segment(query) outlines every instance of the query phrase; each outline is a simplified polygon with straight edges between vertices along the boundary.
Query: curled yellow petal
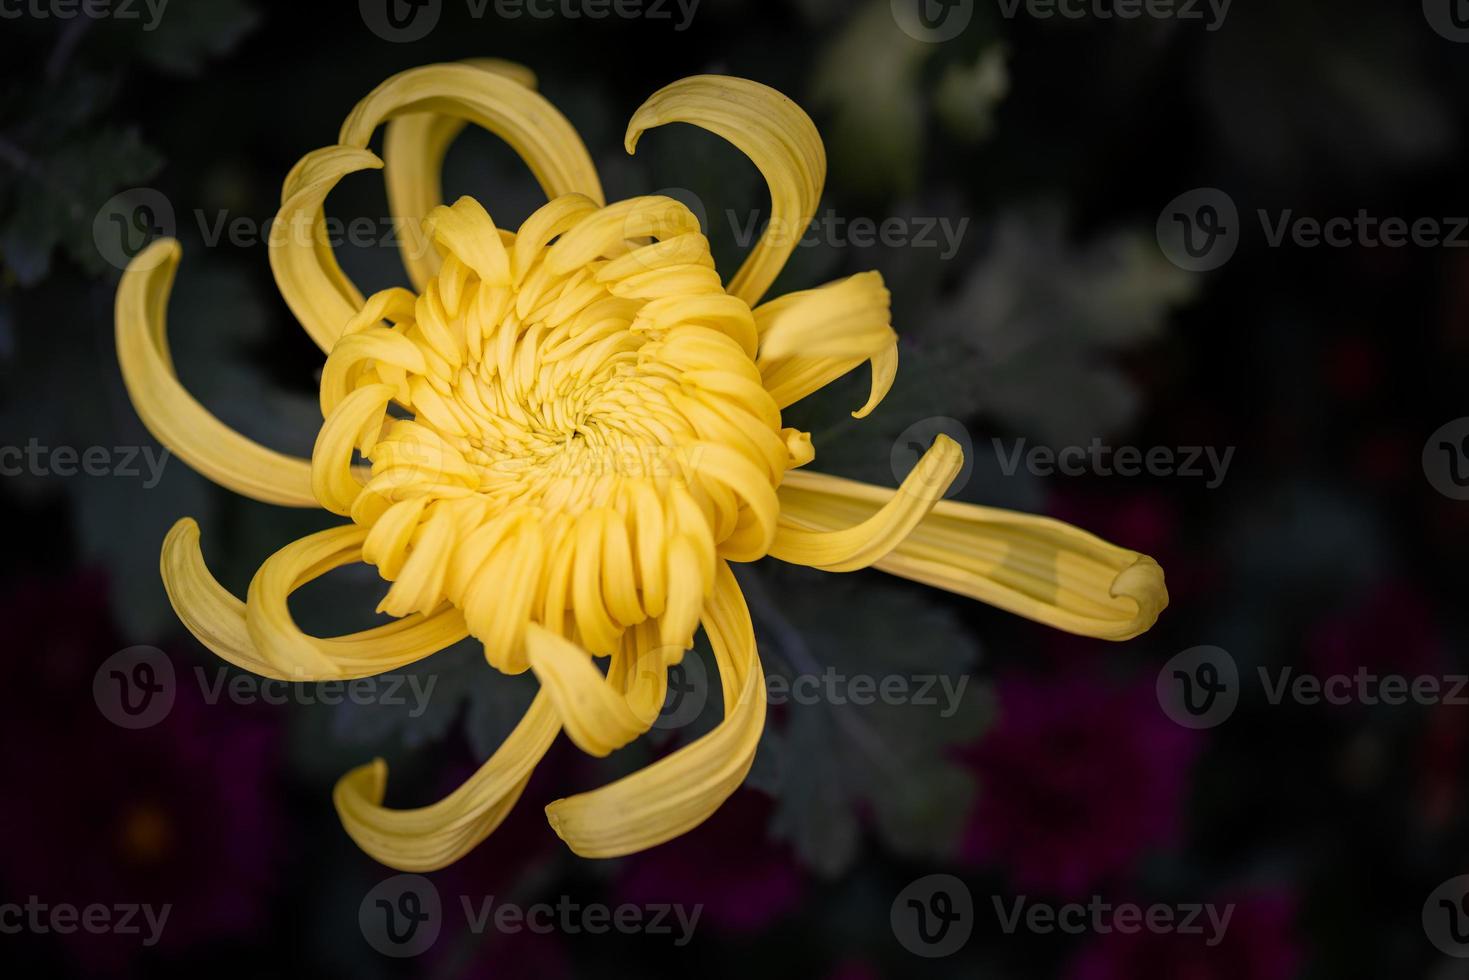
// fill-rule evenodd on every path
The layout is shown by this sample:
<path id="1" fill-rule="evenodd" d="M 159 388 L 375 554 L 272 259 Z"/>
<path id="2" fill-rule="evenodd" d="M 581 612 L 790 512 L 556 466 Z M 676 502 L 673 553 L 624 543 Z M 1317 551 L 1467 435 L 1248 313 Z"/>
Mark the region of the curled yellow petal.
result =
<path id="1" fill-rule="evenodd" d="M 666 579 L 669 583 L 665 601 L 665 607 L 659 621 L 659 642 L 666 647 L 685 649 L 691 645 L 705 601 L 706 585 L 700 569 L 701 561 L 695 546 L 688 535 L 674 535 L 668 540 Z"/>
<path id="2" fill-rule="evenodd" d="M 384 173 L 390 210 L 393 215 L 404 263 L 415 290 L 421 291 L 438 270 L 440 261 L 421 232 L 421 220 L 435 207 L 442 203 L 441 176 L 443 161 L 450 146 L 468 123 L 468 119 L 427 111 L 398 116 L 390 121 L 385 132 L 383 147 Z M 502 76 L 528 89 L 536 89 L 536 76 L 529 69 L 509 61 L 485 58 L 465 60 L 464 64 Z"/>
<path id="3" fill-rule="evenodd" d="M 511 263 L 516 285 L 521 283 L 548 243 L 580 224 L 585 217 L 598 209 L 596 203 L 583 194 L 568 194 L 551 200 L 528 217 L 517 233 L 511 257 Z"/>
<path id="4" fill-rule="evenodd" d="M 756 165 L 766 180 L 772 198 L 768 225 L 728 286 L 728 292 L 753 305 L 765 294 L 796 246 L 815 213 L 825 179 L 826 163 L 824 148 L 814 124 L 801 108 L 776 90 L 747 79 L 706 75 L 684 78 L 657 91 L 632 116 L 624 139 L 627 152 L 634 153 L 641 134 L 649 129 L 673 122 L 689 123 L 711 131 L 735 145 Z"/>
<path id="5" fill-rule="evenodd" d="M 382 167 L 382 162 L 368 150 L 344 146 L 331 146 L 313 151 L 296 164 L 283 185 L 282 203 L 270 231 L 269 259 L 278 289 L 299 322 L 321 349 L 328 352 L 351 320 L 362 310 L 365 300 L 340 269 L 325 227 L 324 200 L 340 179 L 349 173 Z"/>
<path id="6" fill-rule="evenodd" d="M 729 336 L 739 345 L 746 356 L 753 358 L 756 353 L 758 337 L 753 315 L 748 305 L 741 299 L 721 293 L 705 293 L 691 296 L 667 296 L 648 302 L 637 314 L 638 326 L 645 329 L 666 330 L 677 325 L 704 326 Z"/>
<path id="7" fill-rule="evenodd" d="M 660 643 L 656 621 L 646 620 L 637 626 L 629 629 L 619 650 L 612 655 L 607 670 L 608 681 L 621 691 L 633 712 L 638 718 L 647 719 L 649 727 L 658 717 L 665 702 L 668 686 L 668 667 L 681 661 L 685 651 L 683 647 L 670 647 Z"/>
<path id="8" fill-rule="evenodd" d="M 653 719 L 639 717 L 627 700 L 597 668 L 589 652 L 536 624 L 530 624 L 526 633 L 527 654 L 531 668 L 556 706 L 567 734 L 578 747 L 589 754 L 601 757 L 633 740 L 648 729 Z"/>
<path id="9" fill-rule="evenodd" d="M 245 606 L 245 624 L 255 653 L 286 676 L 341 678 L 368 676 L 417 660 L 439 649 L 389 647 L 379 650 L 372 641 L 392 638 L 408 626 L 425 622 L 438 614 L 415 618 L 416 613 L 387 626 L 336 641 L 321 640 L 301 632 L 290 611 L 287 599 L 296 589 L 331 570 L 359 560 L 367 530 L 352 524 L 314 533 L 289 544 L 266 559 L 250 583 Z M 461 615 L 455 612 L 443 623 L 452 643 L 468 634 Z"/>
<path id="10" fill-rule="evenodd" d="M 376 127 L 398 116 L 420 117 L 426 113 L 473 122 L 504 138 L 526 161 L 550 198 L 578 191 L 601 204 L 602 192 L 591 160 L 571 125 L 546 100 L 523 84 L 524 78 L 470 64 L 425 66 L 392 76 L 359 102 L 342 126 L 337 144 L 309 153 L 289 173 L 282 190 L 282 206 L 271 233 L 271 262 L 281 293 L 305 329 L 326 352 L 363 305 L 363 298 L 341 271 L 326 235 L 322 202 L 344 174 L 385 165 L 366 148 Z M 434 142 L 407 157 L 419 165 L 432 158 L 435 171 L 453 134 L 441 123 L 430 123 L 428 132 L 413 124 L 393 142 L 401 161 L 405 140 L 421 135 Z M 409 234 L 404 251 L 411 272 L 424 278 L 438 265 L 420 234 Z M 437 201 L 418 209 L 438 193 L 437 181 L 418 196 L 392 203 L 397 222 L 410 212 L 421 219 Z"/>
<path id="11" fill-rule="evenodd" d="M 286 506 L 314 506 L 309 461 L 268 450 L 225 425 L 189 394 L 174 372 L 166 338 L 166 308 L 182 250 L 174 239 L 159 239 L 135 256 L 120 280 L 115 307 L 115 338 L 122 375 L 134 408 L 148 429 L 165 447 L 213 482 L 253 499 Z"/>
<path id="12" fill-rule="evenodd" d="M 760 336 L 758 364 L 794 355 L 854 357 L 865 355 L 894 341 L 895 336 L 890 326 L 890 295 L 879 272 L 869 271 L 834 281 L 813 289 L 789 293 L 755 308 L 754 313 Z"/>
<path id="13" fill-rule="evenodd" d="M 309 681 L 372 676 L 419 660 L 468 636 L 462 617 L 454 607 L 446 607 L 427 617 L 415 615 L 351 635 L 329 638 L 308 638 L 328 665 L 321 669 L 282 667 L 265 658 L 250 635 L 246 619 L 246 605 L 216 581 L 203 560 L 198 525 L 192 518 L 179 519 L 164 540 L 160 562 L 161 575 L 169 600 L 181 621 L 202 644 L 231 664 L 261 676 L 290 681 Z M 312 569 L 312 578 L 355 559 L 350 549 L 331 555 L 332 564 Z"/>
<path id="14" fill-rule="evenodd" d="M 545 258 L 547 268 L 552 274 L 564 275 L 584 266 L 594 259 L 620 251 L 628 240 L 654 235 L 660 241 L 682 238 L 701 229 L 697 217 L 682 203 L 670 198 L 654 195 L 631 198 L 612 204 L 583 219 L 550 247 Z M 635 263 L 635 269 L 641 271 L 653 267 L 646 263 Z"/>
<path id="15" fill-rule="evenodd" d="M 713 731 L 641 770 L 597 790 L 556 801 L 545 807 L 550 825 L 575 853 L 588 858 L 613 858 L 649 848 L 691 830 L 710 816 L 739 787 L 753 762 L 767 714 L 765 688 L 749 614 L 737 583 L 725 562 L 720 562 L 714 591 L 705 605 L 703 623 L 718 664 L 727 715 Z"/>
<path id="16" fill-rule="evenodd" d="M 442 501 L 431 504 L 424 512 L 429 515 L 412 534 L 406 558 L 393 585 L 379 605 L 378 611 L 400 617 L 416 612 L 429 613 L 444 601 L 443 589 L 454 544 L 455 525 L 453 512 L 448 504 Z"/>
<path id="17" fill-rule="evenodd" d="M 426 229 L 432 237 L 439 241 L 487 285 L 504 286 L 510 283 L 510 259 L 493 221 L 479 201 L 467 196 L 459 198 L 452 206 L 441 205 L 431 210 L 424 220 Z"/>
<path id="18" fill-rule="evenodd" d="M 359 380 L 353 376 L 370 366 L 381 375 L 383 366 L 405 377 L 410 372 L 424 374 L 427 370 L 423 351 L 400 332 L 381 327 L 373 327 L 345 334 L 333 348 L 323 367 L 319 398 L 323 418 L 328 417 Z M 405 382 L 394 395 L 402 400 L 408 399 Z"/>
<path id="19" fill-rule="evenodd" d="M 786 523 L 781 524 L 769 553 L 778 559 L 835 572 L 844 572 L 868 567 L 902 544 L 941 499 L 962 468 L 963 454 L 959 444 L 941 433 L 889 500 L 860 523 L 837 530 L 809 530 Z"/>
<path id="20" fill-rule="evenodd" d="M 743 454 L 727 446 L 714 443 L 695 442 L 688 445 L 689 467 L 696 475 L 698 483 L 706 489 L 715 486 L 726 489 L 740 502 L 742 522 L 736 519 L 730 523 L 743 529 L 740 535 L 724 535 L 719 544 L 719 554 L 740 561 L 752 561 L 768 552 L 777 530 L 779 503 L 776 494 L 763 470 Z"/>
<path id="21" fill-rule="evenodd" d="M 387 406 L 394 394 L 394 389 L 387 385 L 369 385 L 355 390 L 334 407 L 321 428 L 313 450 L 312 464 L 312 490 L 322 507 L 340 515 L 348 515 L 363 485 L 354 473 L 351 462 L 353 452 L 364 440 L 365 432 L 374 442 L 383 422 Z"/>
<path id="22" fill-rule="evenodd" d="M 387 767 L 381 758 L 344 774 L 335 787 L 333 799 L 344 828 L 360 848 L 380 862 L 399 871 L 431 871 L 446 867 L 470 851 L 500 824 L 523 792 L 532 772 L 553 741 L 559 729 L 557 711 L 544 690 L 536 696 L 526 714 L 496 752 L 469 780 L 442 800 L 429 806 L 413 809 L 391 809 L 381 806 L 386 791 Z"/>
<path id="23" fill-rule="evenodd" d="M 342 126 L 338 142 L 347 146 L 365 148 L 374 130 L 386 120 L 428 112 L 471 122 L 502 138 L 523 158 L 549 199 L 579 192 L 601 205 L 604 199 L 596 170 L 585 147 L 569 121 L 542 96 L 517 79 L 470 64 L 436 64 L 408 70 L 388 78 L 357 104 Z M 439 204 L 420 196 L 413 201 L 414 210 L 422 203 Z"/>
<path id="24" fill-rule="evenodd" d="M 878 272 L 865 272 L 813 289 L 790 293 L 756 308 L 753 312 L 760 335 L 758 363 L 764 385 L 782 409 L 826 385 L 868 360 L 872 366 L 871 391 L 867 403 L 852 414 L 857 418 L 866 417 L 884 398 L 895 380 L 898 361 L 897 336 L 891 327 L 890 296 Z"/>
<path id="25" fill-rule="evenodd" d="M 1053 519 L 951 501 L 939 501 L 908 538 L 873 566 L 886 572 L 976 599 L 1072 633 L 1110 640 L 1127 640 L 1149 629 L 1169 602 L 1162 570 L 1152 558 L 1111 544 L 1078 528 Z M 800 469 L 788 473 L 779 491 L 783 520 L 814 530 L 829 530 L 866 519 L 887 505 L 897 491 Z"/>
<path id="26" fill-rule="evenodd" d="M 542 568 L 547 559 L 545 533 L 534 512 L 508 511 L 469 535 L 456 547 L 450 573 L 449 595 L 467 611 L 466 618 L 474 635 L 482 642 L 488 664 L 506 673 L 520 673 L 530 666 L 525 654 L 525 632 L 536 600 Z"/>

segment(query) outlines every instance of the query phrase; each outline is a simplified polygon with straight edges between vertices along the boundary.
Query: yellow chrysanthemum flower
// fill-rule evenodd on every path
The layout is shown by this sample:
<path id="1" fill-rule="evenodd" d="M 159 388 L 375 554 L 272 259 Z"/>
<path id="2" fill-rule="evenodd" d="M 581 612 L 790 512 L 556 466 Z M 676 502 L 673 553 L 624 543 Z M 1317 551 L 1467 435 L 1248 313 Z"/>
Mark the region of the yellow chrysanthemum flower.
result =
<path id="1" fill-rule="evenodd" d="M 122 278 L 115 307 L 119 360 L 132 401 L 153 435 L 202 474 L 241 494 L 278 505 L 323 507 L 351 521 L 287 545 L 262 564 L 242 603 L 210 575 L 193 520 L 180 520 L 162 545 L 162 578 L 177 614 L 198 640 L 230 663 L 268 677 L 299 681 L 364 677 L 399 668 L 472 634 L 497 670 L 534 673 L 542 686 L 518 728 L 467 783 L 440 802 L 415 811 L 383 808 L 386 768 L 380 759 L 346 774 L 333 794 L 344 828 L 373 858 L 403 871 L 451 864 L 500 824 L 559 730 L 589 754 L 605 755 L 649 729 L 664 701 L 668 675 L 702 624 L 717 660 L 726 716 L 712 732 L 612 785 L 546 806 L 552 827 L 578 855 L 609 858 L 653 846 L 698 826 L 736 789 L 753 763 L 767 704 L 750 616 L 728 564 L 767 556 L 837 572 L 871 567 L 979 599 L 1071 632 L 1121 641 L 1150 627 L 1167 600 L 1157 563 L 1057 521 L 942 500 L 963 462 L 957 444 L 941 436 L 896 491 L 803 470 L 814 454 L 808 434 L 782 426 L 781 410 L 867 361 L 872 369 L 868 414 L 889 389 L 898 363 L 887 289 L 872 271 L 760 303 L 815 211 L 825 174 L 824 148 L 810 119 L 790 100 L 757 82 L 712 76 L 688 78 L 662 89 L 634 113 L 625 138 L 630 153 L 648 128 L 687 121 L 726 138 L 754 162 L 770 186 L 772 222 L 736 274 L 723 286 L 696 217 L 671 198 L 641 197 L 606 206 L 588 151 L 524 69 L 498 61 L 428 66 L 391 77 L 354 108 L 334 145 L 310 153 L 287 175 L 269 249 L 273 273 L 287 304 L 327 355 L 319 394 L 324 421 L 310 461 L 271 452 L 224 426 L 186 392 L 172 369 L 163 319 L 180 247 L 163 239 L 139 254 Z M 414 291 L 392 288 L 364 299 L 337 265 L 325 235 L 323 199 L 344 174 L 382 166 Z M 522 155 L 550 199 L 511 234 L 471 198 L 439 206 L 441 159 L 467 121 L 496 133 Z M 304 583 L 357 560 L 372 564 L 391 585 L 380 607 L 394 622 L 345 637 L 312 638 L 295 625 L 286 601 Z M 366 148 L 375 129 L 387 122 L 383 160 Z"/>

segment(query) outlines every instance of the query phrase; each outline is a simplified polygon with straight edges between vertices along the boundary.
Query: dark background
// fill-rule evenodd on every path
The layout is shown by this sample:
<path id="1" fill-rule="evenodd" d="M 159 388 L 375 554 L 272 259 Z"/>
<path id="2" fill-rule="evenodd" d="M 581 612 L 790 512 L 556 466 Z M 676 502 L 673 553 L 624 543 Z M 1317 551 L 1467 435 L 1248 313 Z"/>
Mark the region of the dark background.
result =
<path id="1" fill-rule="evenodd" d="M 1430 435 L 1468 413 L 1469 233 L 1454 247 L 1270 247 L 1256 214 L 1451 220 L 1465 214 L 1469 46 L 1440 35 L 1419 3 L 1235 2 L 1224 22 L 1008 17 L 983 0 L 956 38 L 928 45 L 903 34 L 887 2 L 703 0 L 685 31 L 672 20 L 473 17 L 455 0 L 423 40 L 392 44 L 370 31 L 355 4 L 174 0 L 151 32 L 137 21 L 28 15 L 0 20 L 0 446 L 106 447 L 112 472 L 68 477 L 30 467 L 3 478 L 5 679 L 0 686 L 0 899 L 57 903 L 170 903 L 174 911 L 156 946 L 124 934 L 0 934 L 8 976 L 486 977 L 612 975 L 1123 978 L 1465 977 L 1469 967 L 1435 948 L 1422 917 L 1431 892 L 1469 869 L 1465 790 L 1469 705 L 1271 702 L 1256 670 L 1451 678 L 1464 673 L 1466 502 L 1451 498 Z M 281 179 L 299 156 L 330 141 L 354 102 L 393 71 L 478 55 L 526 63 L 593 152 L 610 200 L 660 190 L 699 204 L 726 278 L 741 255 L 735 227 L 768 205 L 757 171 L 728 145 L 685 126 L 653 132 L 630 159 L 620 148 L 625 121 L 648 94 L 685 74 L 723 71 L 774 85 L 812 113 L 830 155 L 822 214 L 967 224 L 956 252 L 909 242 L 861 247 L 828 232 L 799 249 L 771 295 L 874 267 L 886 276 L 903 345 L 899 387 L 869 420 L 852 422 L 866 373 L 790 416 L 815 434 L 818 467 L 887 483 L 906 428 L 942 416 L 962 421 L 976 461 L 962 499 L 1057 515 L 1160 560 L 1173 600 L 1154 631 L 1123 645 L 1071 638 L 979 605 L 867 572 L 821 577 L 767 561 L 744 576 L 769 673 L 971 678 L 955 714 L 922 704 L 776 706 L 751 780 L 708 824 L 676 842 L 621 862 L 582 862 L 565 851 L 539 812 L 547 800 L 601 784 L 708 726 L 718 711 L 598 762 L 559 742 L 507 823 L 468 859 L 431 877 L 446 906 L 441 938 L 416 960 L 379 956 L 358 925 L 362 896 L 391 873 L 357 851 L 337 824 L 329 796 L 337 775 L 379 753 L 391 763 L 390 803 L 418 806 L 457 786 L 513 725 L 527 692 L 460 647 L 413 668 L 435 685 L 425 712 L 392 705 L 206 703 L 219 664 L 175 622 L 157 578 L 158 544 L 175 518 L 196 516 L 212 568 L 239 595 L 267 554 L 330 520 L 238 499 L 169 459 L 159 482 L 123 472 L 123 449 L 156 448 L 126 401 L 113 352 L 111 304 L 118 274 L 93 229 L 114 193 L 149 187 L 170 204 L 185 254 L 170 308 L 171 340 L 183 380 L 218 416 L 272 447 L 309 454 L 320 356 L 274 290 L 264 245 L 206 236 L 219 215 L 257 225 L 274 214 Z M 705 906 L 691 943 L 649 934 L 472 934 L 457 899 Z M 1223 941 L 1166 933 L 1005 931 L 994 909 L 1026 901 L 1234 905 Z M 1096 437 L 1108 446 L 1235 449 L 1225 477 L 1007 474 L 1000 459 L 1016 445 L 1087 446 Z M 1239 250 L 1221 267 L 1195 275 L 1168 262 L 1153 230 L 1171 201 L 1196 187 L 1219 188 L 1239 207 Z M 93 677 L 110 655 L 137 644 L 160 648 L 178 673 L 175 707 L 158 725 L 132 731 L 112 724 L 93 697 Z M 973 898 L 973 936 L 951 957 L 920 959 L 895 937 L 889 910 L 904 887 L 938 872 L 960 877 Z M 1225 649 L 1243 677 L 1234 715 L 1204 731 L 1174 724 L 1154 688 L 1169 658 L 1203 644 Z M 539 203 L 534 181 L 507 149 L 476 131 L 450 151 L 445 194 L 473 193 L 511 229 Z M 361 628 L 382 589 L 370 568 L 306 588 L 294 608 L 311 631 Z M 369 291 L 404 279 L 391 246 L 348 248 L 343 265 Z M 349 177 L 328 202 L 333 217 L 385 215 L 380 179 Z"/>

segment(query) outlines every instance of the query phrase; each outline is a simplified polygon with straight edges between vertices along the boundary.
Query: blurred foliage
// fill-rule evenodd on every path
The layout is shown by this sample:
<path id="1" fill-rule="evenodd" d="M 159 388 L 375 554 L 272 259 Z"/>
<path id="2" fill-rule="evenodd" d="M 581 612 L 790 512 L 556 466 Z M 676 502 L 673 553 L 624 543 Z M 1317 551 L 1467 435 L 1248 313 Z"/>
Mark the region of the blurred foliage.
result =
<path id="1" fill-rule="evenodd" d="M 1030 212 L 1002 212 L 993 228 L 990 246 L 964 277 L 962 287 L 935 310 L 930 329 L 946 354 L 978 369 L 969 375 L 971 398 L 954 409 L 965 416 L 980 414 L 1053 445 L 1085 444 L 1090 438 L 1127 431 L 1141 410 L 1141 392 L 1114 358 L 1161 335 L 1172 313 L 1195 298 L 1196 278 L 1167 262 L 1145 232 L 1121 230 L 1080 246 L 1069 240 L 1065 218 L 1056 206 L 1042 206 Z"/>
<path id="2" fill-rule="evenodd" d="M 832 160 L 833 178 L 866 195 L 911 194 L 918 190 L 928 136 L 925 123 L 932 115 L 963 140 L 974 142 L 988 136 L 992 128 L 994 109 L 1009 90 L 1003 45 L 991 43 L 968 61 L 947 61 L 936 84 L 925 77 L 938 70 L 931 62 L 942 48 L 895 32 L 892 12 L 887 1 L 863 4 L 819 58 L 812 83 L 813 107 L 830 111 L 830 120 L 823 133 Z"/>
<path id="3" fill-rule="evenodd" d="M 740 575 L 759 633 L 767 642 L 767 674 L 787 681 L 791 705 L 768 724 L 753 782 L 778 798 L 772 829 L 777 838 L 789 841 L 802 860 L 825 876 L 846 872 L 859 857 L 865 813 L 883 844 L 908 859 L 939 859 L 952 851 L 972 803 L 973 787 L 968 774 L 949 757 L 948 747 L 971 740 L 983 729 L 986 711 L 983 692 L 960 687 L 949 704 L 938 681 L 968 680 L 979 659 L 975 644 L 952 613 L 925 601 L 921 590 L 778 565 L 772 570 L 742 569 Z M 849 703 L 853 679 L 902 678 L 913 700 L 878 698 L 870 705 Z M 799 695 L 798 678 L 821 680 L 837 697 L 809 705 Z"/>
<path id="4" fill-rule="evenodd" d="M 115 110 L 119 92 L 138 71 L 151 70 L 178 76 L 197 74 L 209 57 L 225 54 L 259 22 L 259 15 L 246 0 L 226 0 L 204 4 L 180 4 L 150 30 L 129 29 L 123 22 L 78 16 L 64 21 L 6 21 L 8 48 L 16 54 L 29 47 L 32 62 L 41 54 L 45 58 L 28 73 L 14 66 L 0 104 L 0 167 L 10 173 L 0 185 L 0 274 L 34 286 L 48 274 L 56 248 L 91 274 L 103 272 L 104 263 L 93 238 L 93 221 L 111 193 L 152 179 L 164 164 L 161 155 L 146 143 L 136 124 L 118 121 Z"/>

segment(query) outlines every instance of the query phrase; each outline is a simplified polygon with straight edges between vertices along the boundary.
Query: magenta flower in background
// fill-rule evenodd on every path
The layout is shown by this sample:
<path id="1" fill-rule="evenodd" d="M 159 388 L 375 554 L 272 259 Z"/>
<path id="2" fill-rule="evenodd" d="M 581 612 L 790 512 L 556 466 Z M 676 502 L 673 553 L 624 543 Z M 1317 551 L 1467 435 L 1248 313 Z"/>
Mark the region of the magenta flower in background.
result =
<path id="1" fill-rule="evenodd" d="M 1317 622 L 1308 635 L 1305 652 L 1308 669 L 1321 676 L 1354 675 L 1360 667 L 1377 674 L 1396 674 L 1410 676 L 1442 673 L 1444 647 L 1428 600 L 1409 583 L 1395 580 L 1381 583 L 1334 614 Z"/>
<path id="2" fill-rule="evenodd" d="M 1440 830 L 1450 825 L 1458 818 L 1463 806 L 1462 775 L 1469 749 L 1469 727 L 1465 723 L 1462 706 L 1439 704 L 1432 709 L 1417 752 L 1419 763 L 1418 810 L 1424 823 L 1431 829 Z"/>
<path id="3" fill-rule="evenodd" d="M 767 829 L 772 804 L 767 796 L 744 788 L 736 792 L 721 809 L 695 831 L 628 859 L 614 887 L 615 902 L 650 903 L 681 903 L 686 906 L 703 905 L 701 924 L 728 934 L 756 934 L 799 908 L 806 885 L 789 850 L 768 840 Z"/>
<path id="4" fill-rule="evenodd" d="M 862 960 L 854 958 L 848 958 L 838 963 L 828 976 L 826 980 L 881 980 L 881 974 L 870 964 Z"/>
<path id="5" fill-rule="evenodd" d="M 1171 722 L 1157 706 L 1152 680 L 1121 685 L 1094 677 L 1072 676 L 1057 680 L 1012 678 L 996 684 L 997 716 L 994 725 L 966 755 L 978 777 L 980 789 L 961 851 L 964 858 L 1004 869 L 1018 889 L 1065 897 L 1076 896 L 1129 870 L 1145 853 L 1172 845 L 1179 835 L 1182 808 L 1200 736 Z"/>
<path id="6" fill-rule="evenodd" d="M 0 778 L 12 800 L 45 800 L 47 805 L 0 807 L 0 880 L 9 895 L 75 905 L 137 903 L 171 907 L 156 945 L 147 950 L 138 936 L 80 931 L 56 936 L 91 975 L 126 973 L 141 954 L 163 958 L 213 940 L 249 935 L 266 924 L 277 879 L 277 732 L 269 714 L 229 703 L 206 704 L 190 663 L 175 655 L 175 698 L 170 712 L 153 726 L 129 731 L 106 720 L 92 696 L 92 676 L 102 662 L 123 646 L 107 611 L 105 581 L 98 574 L 26 584 L 0 602 L 13 648 L 28 651 L 33 668 L 25 685 L 7 685 L 0 717 L 0 737 L 11 750 L 0 754 Z"/>
<path id="7" fill-rule="evenodd" d="M 458 980 L 571 980 L 576 974 L 573 961 L 565 949 L 559 935 L 522 929 L 514 932 L 501 932 L 491 929 L 482 942 L 476 937 L 464 937 L 465 944 L 475 947 L 458 961 L 453 958 L 459 951 L 453 941 L 441 937 L 435 948 L 434 969 L 421 975 L 454 977 Z"/>
<path id="8" fill-rule="evenodd" d="M 1294 926 L 1295 901 L 1291 895 L 1275 891 L 1262 891 L 1211 900 L 1221 912 L 1231 903 L 1235 906 L 1217 945 L 1207 945 L 1214 927 L 1205 924 L 1202 935 L 1148 932 L 1100 934 L 1091 939 L 1066 972 L 1067 980 L 1290 980 L 1298 974 L 1304 957 Z"/>

